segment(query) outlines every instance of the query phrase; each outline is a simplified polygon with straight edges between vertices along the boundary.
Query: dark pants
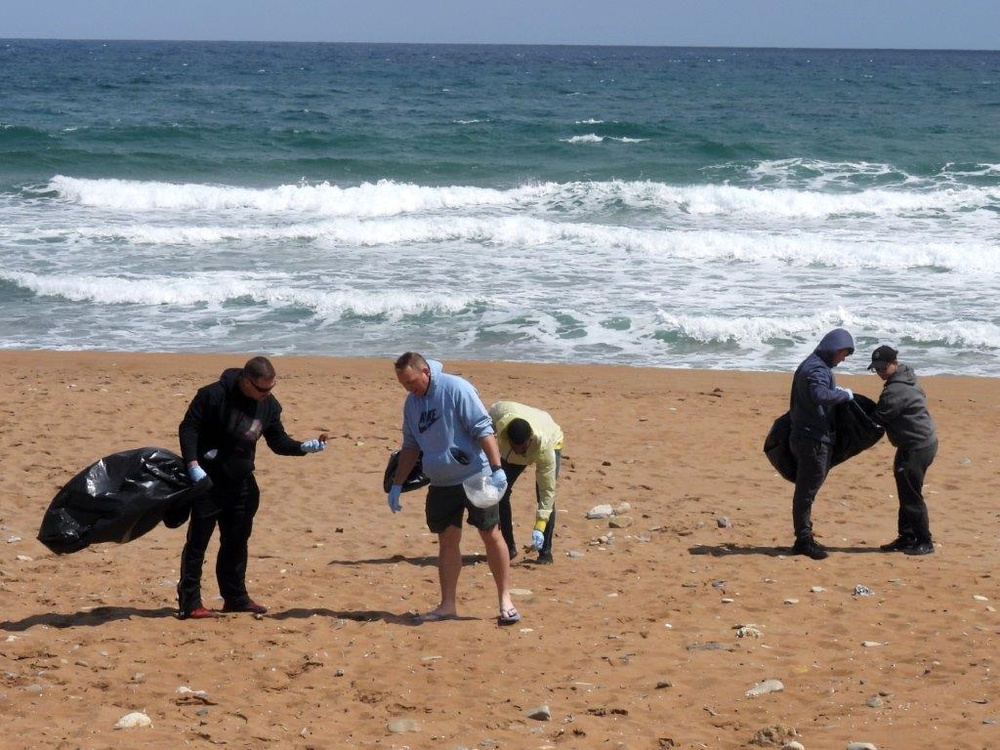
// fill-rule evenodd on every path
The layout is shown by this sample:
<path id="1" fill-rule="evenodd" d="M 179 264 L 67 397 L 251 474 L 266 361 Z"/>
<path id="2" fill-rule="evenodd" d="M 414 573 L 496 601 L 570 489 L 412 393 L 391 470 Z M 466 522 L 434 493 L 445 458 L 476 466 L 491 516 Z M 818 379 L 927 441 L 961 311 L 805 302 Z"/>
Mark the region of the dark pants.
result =
<path id="1" fill-rule="evenodd" d="M 936 456 L 938 445 L 936 440 L 932 445 L 918 449 L 897 449 L 894 460 L 893 469 L 899 503 L 898 516 L 898 533 L 899 537 L 914 538 L 919 542 L 932 542 L 928 511 L 922 492 L 926 472 Z"/>
<path id="2" fill-rule="evenodd" d="M 500 522 L 501 532 L 509 550 L 514 553 L 517 549 L 513 532 L 512 506 L 510 500 L 515 481 L 527 467 L 526 465 L 509 463 L 502 460 L 501 464 L 508 481 L 508 487 L 499 504 Z M 556 521 L 556 508 L 554 504 L 543 533 L 544 541 L 539 554 L 545 556 L 550 556 L 552 552 L 552 546 Z M 556 476 L 558 477 L 561 455 L 561 451 L 556 451 Z M 536 484 L 535 490 L 536 496 L 536 508 L 539 498 L 539 492 Z"/>
<path id="3" fill-rule="evenodd" d="M 213 531 L 218 526 L 220 534 L 220 545 L 216 562 L 216 575 L 220 593 L 226 604 L 235 607 L 243 606 L 250 601 L 245 582 L 248 558 L 248 542 L 252 532 L 253 520 L 259 505 L 259 488 L 252 473 L 240 484 L 231 487 L 215 486 L 212 491 L 194 501 L 188 526 L 186 543 L 182 553 L 179 581 L 177 587 L 180 612 L 187 613 L 203 605 L 201 594 L 201 579 L 204 559 Z"/>
<path id="4" fill-rule="evenodd" d="M 806 540 L 813 535 L 811 512 L 816 495 L 824 482 L 831 466 L 832 446 L 809 438 L 794 435 L 789 438 L 789 446 L 797 462 L 797 469 L 792 507 L 793 527 L 796 540 Z"/>

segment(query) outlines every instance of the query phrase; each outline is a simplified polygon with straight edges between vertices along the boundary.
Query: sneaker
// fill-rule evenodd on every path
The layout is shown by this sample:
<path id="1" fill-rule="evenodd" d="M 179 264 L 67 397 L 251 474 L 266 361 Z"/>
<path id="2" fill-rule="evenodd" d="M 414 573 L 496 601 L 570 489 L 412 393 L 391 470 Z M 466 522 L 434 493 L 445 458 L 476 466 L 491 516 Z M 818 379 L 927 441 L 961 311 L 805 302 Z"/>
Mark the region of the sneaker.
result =
<path id="1" fill-rule="evenodd" d="M 251 600 L 249 600 L 245 603 L 240 605 L 232 605 L 227 602 L 224 605 L 222 611 L 227 613 L 238 612 L 242 612 L 251 613 L 257 615 L 264 615 L 267 611 L 266 607 Z"/>
<path id="2" fill-rule="evenodd" d="M 915 538 L 901 535 L 891 542 L 886 544 L 880 545 L 879 550 L 885 552 L 905 551 L 917 544 L 917 543 Z"/>
<path id="3" fill-rule="evenodd" d="M 903 550 L 904 553 L 908 555 L 926 555 L 934 552 L 934 546 L 932 541 L 925 541 L 921 542 L 916 542 L 911 546 Z"/>
<path id="4" fill-rule="evenodd" d="M 178 615 L 179 619 L 206 619 L 222 617 L 222 613 L 216 610 L 209 609 L 203 606 L 199 606 L 186 612 L 179 612 Z"/>
<path id="5" fill-rule="evenodd" d="M 807 556 L 814 560 L 820 560 L 828 558 L 828 551 L 811 536 L 800 539 L 797 539 L 792 549 L 794 554 L 799 554 Z"/>
<path id="6" fill-rule="evenodd" d="M 537 563 L 540 564 L 552 564 L 554 560 L 551 552 L 547 553 L 541 552 L 538 554 Z"/>

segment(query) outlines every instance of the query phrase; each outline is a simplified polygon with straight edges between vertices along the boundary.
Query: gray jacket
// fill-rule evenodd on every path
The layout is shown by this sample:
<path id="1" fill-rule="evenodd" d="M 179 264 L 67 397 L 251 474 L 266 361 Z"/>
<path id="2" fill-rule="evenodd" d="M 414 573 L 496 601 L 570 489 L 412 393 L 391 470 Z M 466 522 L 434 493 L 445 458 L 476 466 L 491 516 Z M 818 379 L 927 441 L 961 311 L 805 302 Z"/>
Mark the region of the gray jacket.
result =
<path id="1" fill-rule="evenodd" d="M 886 428 L 886 435 L 893 446 L 904 449 L 917 449 L 926 447 L 936 442 L 935 426 L 928 410 L 925 393 L 917 384 L 916 374 L 910 366 L 899 362 L 896 372 L 885 382 L 872 418 Z"/>

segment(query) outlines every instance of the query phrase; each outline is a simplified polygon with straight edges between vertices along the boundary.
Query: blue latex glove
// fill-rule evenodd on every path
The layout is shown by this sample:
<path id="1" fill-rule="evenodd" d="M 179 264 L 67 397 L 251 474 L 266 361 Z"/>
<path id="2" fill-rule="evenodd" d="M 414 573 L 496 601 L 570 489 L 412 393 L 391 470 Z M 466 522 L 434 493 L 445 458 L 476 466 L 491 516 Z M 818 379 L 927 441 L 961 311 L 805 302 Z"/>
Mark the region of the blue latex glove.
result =
<path id="1" fill-rule="evenodd" d="M 197 483 L 206 478 L 208 474 L 197 464 L 188 467 L 187 471 L 188 475 L 192 482 Z"/>
<path id="2" fill-rule="evenodd" d="M 847 394 L 849 400 L 853 400 L 854 395 L 851 389 L 845 387 L 837 386 L 836 385 L 836 389 L 843 392 Z"/>
<path id="3" fill-rule="evenodd" d="M 392 485 L 387 497 L 388 506 L 393 513 L 401 511 L 402 507 L 400 502 L 400 498 L 402 490 L 402 485 Z"/>
<path id="4" fill-rule="evenodd" d="M 325 442 L 316 439 L 312 439 L 301 443 L 300 448 L 304 453 L 313 453 L 321 451 L 325 449 Z"/>
<path id="5" fill-rule="evenodd" d="M 532 545 L 536 551 L 540 551 L 544 544 L 544 535 L 542 531 L 535 529 L 532 533 Z"/>
<path id="6" fill-rule="evenodd" d="M 505 473 L 502 468 L 498 468 L 493 471 L 489 480 L 492 485 L 497 489 L 500 494 L 505 493 L 508 485 L 508 481 Z"/>

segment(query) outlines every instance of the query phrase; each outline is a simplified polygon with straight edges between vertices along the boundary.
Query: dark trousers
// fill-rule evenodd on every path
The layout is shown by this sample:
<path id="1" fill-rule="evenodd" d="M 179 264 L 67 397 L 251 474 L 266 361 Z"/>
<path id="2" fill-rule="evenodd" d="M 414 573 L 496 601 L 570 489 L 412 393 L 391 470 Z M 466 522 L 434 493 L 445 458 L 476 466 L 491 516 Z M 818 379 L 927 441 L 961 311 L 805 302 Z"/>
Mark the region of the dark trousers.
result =
<path id="1" fill-rule="evenodd" d="M 248 542 L 252 532 L 253 520 L 259 505 L 259 488 L 252 473 L 240 484 L 230 487 L 216 486 L 202 498 L 196 499 L 192 506 L 185 545 L 182 554 L 179 580 L 177 587 L 180 612 L 187 613 L 203 605 L 201 594 L 201 579 L 205 553 L 217 525 L 220 533 L 220 545 L 216 562 L 216 575 L 220 593 L 227 604 L 239 607 L 250 601 L 245 582 L 248 558 Z"/>
<path id="2" fill-rule="evenodd" d="M 499 504 L 500 522 L 501 532 L 509 550 L 516 551 L 516 544 L 514 539 L 512 509 L 510 500 L 515 481 L 528 466 L 519 464 L 512 464 L 502 460 L 501 464 L 508 481 L 508 487 Z M 556 519 L 556 509 L 554 505 L 543 532 L 544 538 L 543 546 L 539 553 L 541 555 L 551 555 Z M 560 461 L 560 451 L 556 451 L 556 476 L 558 476 Z M 539 497 L 539 492 L 536 484 L 536 507 Z"/>
<path id="3" fill-rule="evenodd" d="M 832 445 L 808 438 L 794 435 L 789 438 L 789 446 L 797 462 L 797 469 L 792 507 L 793 527 L 796 540 L 803 540 L 812 536 L 811 509 L 816 496 L 830 470 L 832 454 Z"/>
<path id="4" fill-rule="evenodd" d="M 898 533 L 899 537 L 914 538 L 919 542 L 932 542 L 928 511 L 922 492 L 926 472 L 936 456 L 938 445 L 936 440 L 932 445 L 918 449 L 897 449 L 894 460 L 893 469 L 899 503 L 898 516 Z"/>

